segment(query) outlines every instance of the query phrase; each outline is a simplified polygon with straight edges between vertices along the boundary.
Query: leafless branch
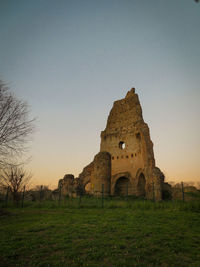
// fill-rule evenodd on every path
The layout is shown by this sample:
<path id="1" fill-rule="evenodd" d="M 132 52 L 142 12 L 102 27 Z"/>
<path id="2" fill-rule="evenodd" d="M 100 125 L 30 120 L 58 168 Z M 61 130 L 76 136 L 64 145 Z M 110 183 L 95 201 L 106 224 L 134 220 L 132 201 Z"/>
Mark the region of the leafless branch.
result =
<path id="1" fill-rule="evenodd" d="M 9 90 L 0 79 L 0 166 L 6 163 L 10 157 L 18 155 L 22 153 L 26 150 L 26 145 L 29 140 L 32 133 L 34 129 L 34 119 L 29 119 L 29 112 L 27 103 L 23 101 L 16 98 Z"/>

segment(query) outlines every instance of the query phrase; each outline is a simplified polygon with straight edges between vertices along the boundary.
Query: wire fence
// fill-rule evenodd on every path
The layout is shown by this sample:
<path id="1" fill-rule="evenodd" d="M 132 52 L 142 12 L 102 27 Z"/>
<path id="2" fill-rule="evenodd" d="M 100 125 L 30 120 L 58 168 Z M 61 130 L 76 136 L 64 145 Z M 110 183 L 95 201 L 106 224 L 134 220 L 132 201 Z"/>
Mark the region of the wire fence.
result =
<path id="1" fill-rule="evenodd" d="M 33 206 L 43 207 L 47 206 L 55 208 L 55 207 L 78 208 L 100 208 L 129 207 L 137 201 L 149 202 L 149 201 L 153 203 L 156 202 L 155 193 L 155 187 L 153 182 L 152 185 L 152 195 L 151 199 L 147 200 L 143 197 L 137 197 L 133 195 L 128 195 L 128 187 L 124 196 L 109 196 L 105 195 L 104 186 L 102 183 L 101 194 L 97 196 L 93 196 L 88 194 L 80 194 L 75 196 L 66 194 L 67 195 L 62 195 L 60 189 L 53 191 L 46 189 L 41 186 L 40 190 L 36 191 L 26 190 L 26 187 L 24 185 L 22 192 L 18 193 L 17 201 L 14 200 L 13 195 L 9 187 L 2 193 L 0 193 L 0 206 L 5 208 L 14 206 L 24 208 L 24 207 Z M 184 185 L 185 184 L 181 183 L 181 188 L 179 188 L 179 200 L 185 203 L 185 196 Z"/>

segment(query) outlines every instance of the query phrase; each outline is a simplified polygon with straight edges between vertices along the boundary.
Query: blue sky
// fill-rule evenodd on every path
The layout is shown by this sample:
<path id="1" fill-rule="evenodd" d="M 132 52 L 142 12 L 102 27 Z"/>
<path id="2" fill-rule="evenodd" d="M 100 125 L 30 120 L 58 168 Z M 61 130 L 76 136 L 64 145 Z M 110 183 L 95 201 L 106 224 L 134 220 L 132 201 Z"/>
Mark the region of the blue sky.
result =
<path id="1" fill-rule="evenodd" d="M 92 161 L 94 155 L 99 152 L 100 138 L 100 132 L 105 129 L 107 117 L 114 101 L 123 98 L 130 87 L 135 87 L 140 99 L 143 110 L 144 120 L 148 123 L 153 143 L 157 166 L 165 173 L 168 180 L 179 181 L 200 180 L 200 138 L 200 125 L 199 121 L 200 111 L 199 103 L 200 97 L 200 5 L 191 0 L 142 0 L 100 0 L 86 1 L 20 0 L 0 0 L 0 78 L 6 82 L 18 97 L 28 101 L 32 116 L 37 117 L 36 129 L 30 151 L 33 160 L 28 166 L 34 174 L 33 180 L 38 184 L 44 183 L 54 187 L 58 180 L 63 177 L 65 173 L 72 173 L 77 176 L 85 165 Z"/>

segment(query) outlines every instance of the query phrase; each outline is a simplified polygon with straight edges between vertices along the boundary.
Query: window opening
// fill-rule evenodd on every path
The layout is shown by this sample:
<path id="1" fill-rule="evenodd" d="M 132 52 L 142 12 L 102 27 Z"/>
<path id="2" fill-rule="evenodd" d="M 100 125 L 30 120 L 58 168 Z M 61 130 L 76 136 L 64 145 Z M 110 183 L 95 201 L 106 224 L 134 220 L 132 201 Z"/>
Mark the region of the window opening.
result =
<path id="1" fill-rule="evenodd" d="M 119 148 L 123 150 L 123 148 L 124 150 L 126 146 L 125 142 L 121 141 L 119 143 Z"/>

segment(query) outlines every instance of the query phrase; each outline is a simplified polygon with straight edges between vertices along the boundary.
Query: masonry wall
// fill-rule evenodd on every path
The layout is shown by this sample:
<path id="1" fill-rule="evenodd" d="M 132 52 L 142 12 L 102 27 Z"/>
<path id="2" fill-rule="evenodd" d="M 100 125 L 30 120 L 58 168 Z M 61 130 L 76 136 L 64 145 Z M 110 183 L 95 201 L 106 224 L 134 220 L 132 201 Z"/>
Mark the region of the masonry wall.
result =
<path id="1" fill-rule="evenodd" d="M 127 94 L 125 98 L 115 102 L 110 112 L 105 130 L 101 134 L 101 143 L 100 150 L 109 152 L 111 155 L 111 194 L 114 194 L 114 185 L 120 176 L 128 176 L 131 183 L 131 189 L 129 190 L 129 194 L 138 194 L 137 185 L 137 175 L 140 169 L 145 174 L 145 179 L 148 179 L 148 173 L 144 170 L 147 168 L 155 168 L 155 163 L 153 151 L 153 144 L 150 138 L 148 125 L 143 121 L 142 111 L 139 100 L 134 88 L 132 88 Z"/>
<path id="2" fill-rule="evenodd" d="M 160 169 L 155 166 L 155 162 L 153 150 L 153 144 L 151 140 L 148 125 L 143 121 L 142 111 L 138 96 L 133 87 L 127 94 L 125 98 L 114 102 L 113 106 L 108 117 L 107 124 L 105 130 L 101 132 L 101 139 L 100 152 L 95 156 L 93 161 L 83 169 L 82 173 L 79 176 L 78 180 L 74 179 L 74 182 L 66 181 L 66 185 L 73 183 L 76 185 L 75 181 L 78 181 L 78 187 L 82 186 L 85 191 L 87 185 L 87 193 L 96 195 L 101 194 L 102 188 L 102 184 L 104 184 L 105 194 L 110 195 L 108 194 L 114 195 L 120 192 L 124 194 L 143 196 L 150 199 L 154 198 L 159 201 L 162 197 L 162 187 L 164 180 L 164 176 Z M 70 189 L 70 186 L 65 187 Z"/>

